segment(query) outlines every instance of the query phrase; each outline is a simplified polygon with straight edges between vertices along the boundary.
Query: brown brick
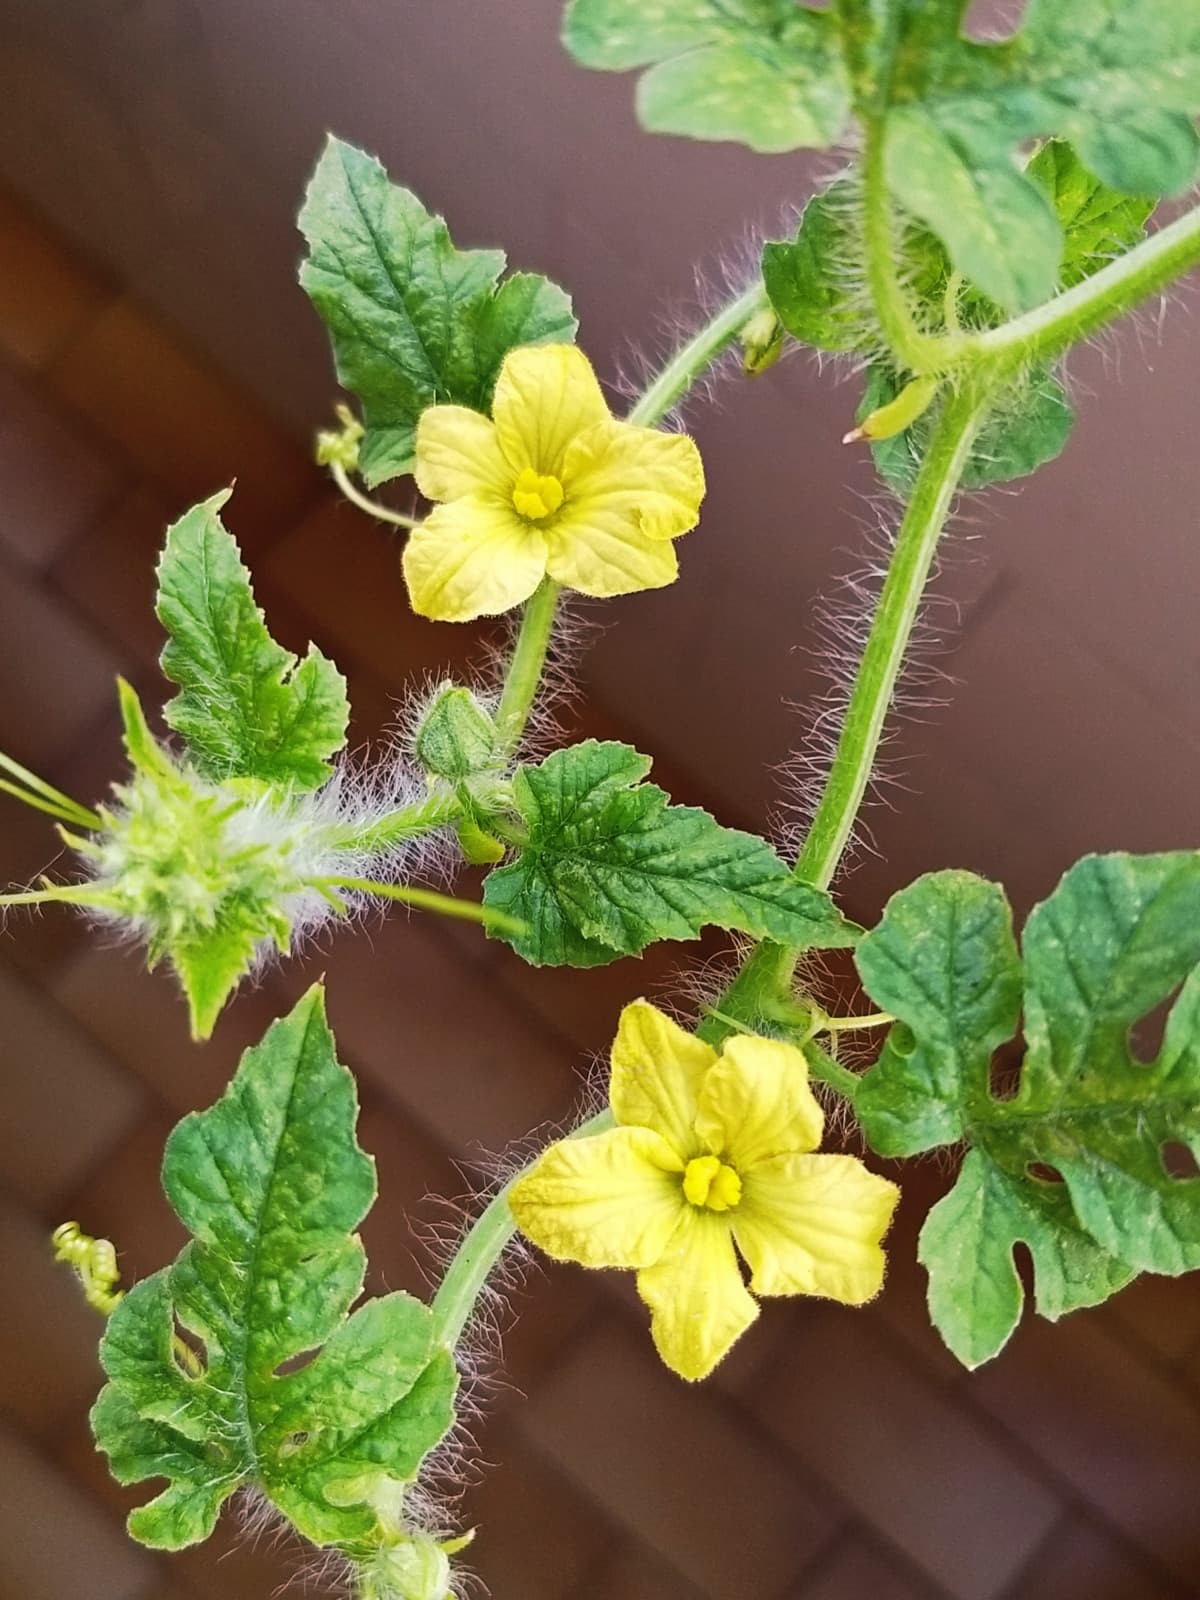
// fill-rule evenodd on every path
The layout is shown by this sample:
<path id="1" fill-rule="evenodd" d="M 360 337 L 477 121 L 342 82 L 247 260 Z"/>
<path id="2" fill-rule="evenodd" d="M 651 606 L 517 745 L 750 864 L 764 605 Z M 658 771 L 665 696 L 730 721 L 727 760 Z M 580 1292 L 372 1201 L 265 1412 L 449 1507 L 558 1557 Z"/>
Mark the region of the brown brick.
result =
<path id="1" fill-rule="evenodd" d="M 84 945 L 89 937 L 86 920 L 77 908 L 53 905 L 40 908 L 15 908 L 4 912 L 0 925 L 0 957 L 14 967 L 46 983 L 56 968 Z M 0 795 L 0 893 L 37 887 L 37 880 L 44 874 L 54 878 L 70 874 L 76 861 L 57 837 L 53 820 L 5 795 Z"/>
<path id="2" fill-rule="evenodd" d="M 882 1553 L 863 1529 L 853 1529 L 840 1540 L 836 1548 L 816 1562 L 812 1571 L 787 1595 L 786 1600 L 938 1600 L 937 1592 L 907 1571 L 906 1564 L 894 1552 Z"/>
<path id="3" fill-rule="evenodd" d="M 17 562 L 36 571 L 45 568 L 61 550 L 82 537 L 101 511 L 115 498 L 121 483 L 120 469 L 93 440 L 23 383 L 0 372 L 0 479 L 5 485 L 5 508 L 0 524 L 0 541 Z"/>
<path id="4" fill-rule="evenodd" d="M 81 263 L 78 255 L 61 245 L 41 222 L 31 216 L 15 199 L 0 194 L 0 349 L 15 362 L 36 369 L 45 365 L 112 294 L 108 286 Z"/>
<path id="5" fill-rule="evenodd" d="M 606 1519 L 559 1470 L 526 1444 L 516 1429 L 490 1430 L 485 1440 L 486 1468 L 481 1483 L 468 1493 L 462 1507 L 463 1525 L 476 1527 L 476 1538 L 464 1560 L 481 1576 L 493 1597 L 521 1595 L 522 1600 L 562 1600 L 572 1592 L 612 1538 Z"/>
<path id="6" fill-rule="evenodd" d="M 400 545 L 394 535 L 376 525 L 339 497 L 325 497 L 274 549 L 262 569 L 264 577 L 310 615 L 321 618 L 333 636 L 356 655 L 392 690 L 420 684 L 445 672 L 462 674 L 480 655 L 483 641 L 494 631 L 483 625 L 444 626 L 415 616 L 410 609 L 400 570 Z"/>
<path id="7" fill-rule="evenodd" d="M 162 1189 L 160 1173 L 165 1145 L 172 1126 L 170 1118 L 156 1113 L 144 1116 L 110 1152 L 104 1163 L 64 1200 L 65 1207 L 87 1233 L 111 1239 L 116 1246 L 125 1287 L 171 1263 L 186 1240 L 187 1233 L 170 1208 Z"/>
<path id="8" fill-rule="evenodd" d="M 152 974 L 146 971 L 144 953 L 140 948 L 106 946 L 98 941 L 66 962 L 52 982 L 53 992 L 62 1005 L 102 1043 L 111 1056 L 147 1084 L 170 1107 L 180 1113 L 212 1103 L 232 1076 L 243 1049 L 256 1042 L 284 1006 L 274 983 L 243 987 L 220 1018 L 211 1040 L 198 1045 L 189 1036 L 186 1004 L 175 978 L 163 967 Z"/>
<path id="9" fill-rule="evenodd" d="M 438 1277 L 445 1249 L 438 1243 L 454 1225 L 455 1199 L 463 1193 L 465 1179 L 426 1131 L 407 1117 L 404 1107 L 368 1085 L 359 1092 L 362 1105 L 358 1128 L 359 1144 L 375 1159 L 380 1194 L 361 1229 L 370 1265 L 369 1285 L 375 1294 L 403 1289 L 425 1298 Z"/>
<path id="10" fill-rule="evenodd" d="M 399 907 L 363 938 L 338 937 L 326 962 L 329 977 L 331 1022 L 342 1046 L 354 1063 L 389 1095 L 400 1100 L 456 1154 L 476 1148 L 496 1151 L 552 1116 L 561 1116 L 570 1108 L 574 1084 L 568 1054 L 438 939 L 420 915 L 408 916 Z"/>
<path id="11" fill-rule="evenodd" d="M 33 987 L 11 970 L 0 966 L 0 1012 L 5 1018 L 5 1051 L 10 1067 L 5 1080 L 5 1137 L 0 1144 L 0 1177 L 45 1213 L 78 1184 L 138 1117 L 141 1096 L 112 1060 L 48 996 Z"/>
<path id="12" fill-rule="evenodd" d="M 1020 1577 L 1005 1600 L 1127 1600 L 1169 1600 L 1180 1592 L 1143 1567 L 1102 1530 L 1077 1515 L 1070 1517 L 1054 1531 Z"/>
<path id="13" fill-rule="evenodd" d="M 96 1351 L 103 1328 L 103 1317 L 86 1305 L 73 1271 L 53 1259 L 48 1225 L 0 1195 L 0 1255 L 10 1289 L 5 1314 L 0 1323 L 0 1410 L 26 1432 L 44 1437 L 52 1434 L 69 1417 L 86 1412 L 101 1383 Z"/>
<path id="14" fill-rule="evenodd" d="M 0 1478 L 5 1490 L 0 1496 L 0 1592 L 25 1600 L 57 1600 L 86 1595 L 89 1600 L 137 1600 L 159 1569 L 151 1556 L 128 1540 L 117 1526 L 57 1466 L 13 1431 L 0 1425 Z"/>
<path id="15" fill-rule="evenodd" d="M 696 1586 L 670 1567 L 655 1553 L 637 1541 L 624 1541 L 594 1574 L 590 1574 L 571 1596 L 571 1600 L 700 1600 L 708 1591 Z"/>
<path id="16" fill-rule="evenodd" d="M 972 1377 L 969 1393 L 1074 1486 L 1075 1491 L 1153 1559 L 1190 1580 L 1200 1564 L 1200 1540 L 1192 1488 L 1200 1472 L 1200 1408 L 1182 1389 L 1140 1364 L 1125 1345 L 1111 1337 L 1096 1318 L 1079 1317 L 1057 1327 L 1035 1320 L 1022 1329 L 1002 1358 Z"/>
<path id="17" fill-rule="evenodd" d="M 1194 1274 L 1178 1278 L 1144 1275 L 1108 1302 L 1103 1315 L 1105 1320 L 1134 1339 L 1146 1352 L 1171 1365 L 1179 1364 L 1200 1339 L 1200 1286 Z"/>
<path id="18" fill-rule="evenodd" d="M 660 1365 L 649 1340 L 610 1322 L 600 1324 L 539 1387 L 521 1421 L 530 1437 L 601 1504 L 612 1519 L 632 1531 L 716 1600 L 744 1600 L 750 1595 L 775 1593 L 798 1574 L 838 1523 L 838 1513 L 828 1502 L 819 1506 L 798 1478 L 788 1474 L 786 1460 L 736 1420 L 724 1403 L 684 1383 Z"/>
<path id="19" fill-rule="evenodd" d="M 175 514 L 237 480 L 236 491 L 225 515 L 247 548 L 278 533 L 302 513 L 320 483 L 302 445 L 207 364 L 193 357 L 167 330 L 127 298 L 109 304 L 52 364 L 48 378 L 55 392 L 154 481 L 179 501 Z"/>
<path id="20" fill-rule="evenodd" d="M 5 563 L 0 563 L 0 634 L 5 646 L 0 658 L 0 748 L 42 773 L 78 742 L 112 702 L 114 676 L 121 664 L 105 644 L 39 585 Z"/>
<path id="21" fill-rule="evenodd" d="M 164 635 L 153 611 L 156 588 L 155 568 L 163 545 L 165 530 L 180 510 L 162 490 L 141 481 L 118 500 L 98 522 L 55 563 L 50 575 L 55 586 L 70 597 L 78 611 L 87 617 L 99 631 L 121 641 L 123 649 L 135 657 L 140 664 L 155 673 Z"/>
<path id="22" fill-rule="evenodd" d="M 805 1301 L 801 1315 L 763 1361 L 753 1395 L 759 1418 L 816 1474 L 827 1481 L 926 1572 L 962 1600 L 990 1600 L 1000 1594 L 1054 1522 L 1060 1508 L 1053 1494 L 948 1393 L 892 1352 L 890 1343 L 853 1311 Z"/>

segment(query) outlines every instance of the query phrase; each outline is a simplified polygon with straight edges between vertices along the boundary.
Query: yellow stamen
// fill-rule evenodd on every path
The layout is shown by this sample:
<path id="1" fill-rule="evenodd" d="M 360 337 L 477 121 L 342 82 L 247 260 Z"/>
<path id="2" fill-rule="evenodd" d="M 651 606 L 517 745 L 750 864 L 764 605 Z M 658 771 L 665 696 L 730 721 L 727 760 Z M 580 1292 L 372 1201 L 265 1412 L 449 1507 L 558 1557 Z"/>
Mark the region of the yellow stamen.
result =
<path id="1" fill-rule="evenodd" d="M 735 1208 L 740 1201 L 742 1190 L 741 1178 L 733 1168 L 722 1163 L 717 1156 L 710 1155 L 691 1159 L 684 1173 L 683 1188 L 686 1199 L 696 1207 L 724 1211 Z"/>
<path id="2" fill-rule="evenodd" d="M 551 475 L 541 475 L 527 466 L 519 475 L 513 487 L 512 496 L 513 505 L 520 515 L 530 520 L 540 520 L 551 515 L 558 510 L 564 500 L 564 490 L 559 480 Z"/>

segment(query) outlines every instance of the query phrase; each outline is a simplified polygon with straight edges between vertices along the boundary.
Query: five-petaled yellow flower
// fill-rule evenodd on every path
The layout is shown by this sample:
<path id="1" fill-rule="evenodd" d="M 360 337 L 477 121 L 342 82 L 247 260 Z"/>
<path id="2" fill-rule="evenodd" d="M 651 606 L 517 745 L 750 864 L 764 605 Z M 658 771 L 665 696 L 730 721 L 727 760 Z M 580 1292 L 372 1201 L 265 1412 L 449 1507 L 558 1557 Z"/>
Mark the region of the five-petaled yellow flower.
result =
<path id="1" fill-rule="evenodd" d="M 639 1293 L 652 1312 L 652 1336 L 664 1362 L 687 1380 L 705 1378 L 759 1313 L 743 1279 L 735 1246 L 750 1268 L 749 1288 L 761 1295 L 810 1294 L 861 1305 L 880 1290 L 886 1263 L 881 1244 L 899 1196 L 898 1188 L 849 1155 L 814 1154 L 823 1134 L 823 1114 L 809 1086 L 804 1056 L 793 1046 L 759 1037 L 734 1036 L 719 1054 L 643 1000 L 625 1007 L 611 1057 L 610 1102 L 618 1125 L 608 1132 L 558 1142 L 513 1187 L 510 1206 L 522 1231 L 551 1256 L 590 1266 L 636 1268 Z"/>
<path id="2" fill-rule="evenodd" d="M 491 419 L 458 405 L 435 405 L 422 412 L 417 427 L 415 477 L 422 494 L 439 504 L 409 538 L 402 563 L 411 601 L 417 613 L 439 620 L 458 621 L 504 612 L 528 598 L 547 574 L 559 583 L 592 596 L 606 597 L 668 585 L 679 570 L 672 540 L 695 526 L 704 492 L 703 464 L 691 438 L 613 420 L 588 359 L 574 346 L 548 345 L 516 348 L 505 359 L 495 388 Z"/>

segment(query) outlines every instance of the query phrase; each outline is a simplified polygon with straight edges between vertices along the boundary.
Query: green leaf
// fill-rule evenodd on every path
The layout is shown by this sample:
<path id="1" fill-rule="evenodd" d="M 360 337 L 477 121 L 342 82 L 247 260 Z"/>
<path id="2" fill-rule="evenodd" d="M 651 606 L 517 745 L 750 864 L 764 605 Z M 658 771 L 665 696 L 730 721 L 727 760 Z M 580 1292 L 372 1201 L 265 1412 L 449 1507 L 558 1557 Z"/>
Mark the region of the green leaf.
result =
<path id="1" fill-rule="evenodd" d="M 852 945 L 859 930 L 843 919 L 826 893 L 798 881 L 761 838 L 719 825 L 705 810 L 671 805 L 665 791 L 640 781 L 650 770 L 650 760 L 622 743 L 588 741 L 555 753 L 537 767 L 519 767 L 513 781 L 515 802 L 528 828 L 528 839 L 515 861 L 490 873 L 485 883 L 484 905 L 522 919 L 530 932 L 508 940 L 531 964 L 593 966 L 638 953 L 654 941 L 694 939 L 705 925 L 716 925 L 797 946 L 832 948 Z"/>
<path id="2" fill-rule="evenodd" d="M 619 71 L 648 66 L 638 85 L 638 115 L 649 130 L 706 139 L 736 141 L 766 153 L 831 145 L 842 133 L 850 105 L 834 17 L 788 0 L 572 0 L 565 17 L 564 40 L 570 53 L 584 66 Z"/>
<path id="3" fill-rule="evenodd" d="M 235 541 L 224 527 L 219 514 L 231 491 L 223 491 L 190 510 L 170 528 L 158 571 L 157 614 L 169 636 L 161 658 L 162 672 L 182 690 L 165 706 L 166 721 L 187 740 L 190 758 L 201 771 L 214 779 L 246 778 L 303 789 L 317 788 L 331 774 L 328 759 L 344 746 L 349 713 L 345 681 L 334 665 L 312 644 L 302 662 L 270 638 Z"/>
<path id="4" fill-rule="evenodd" d="M 1051 203 L 1064 233 L 1064 249 L 1059 271 L 1059 286 L 1065 290 L 1076 286 L 1140 241 L 1145 236 L 1145 226 L 1157 204 L 1152 196 L 1117 193 L 1087 170 L 1068 141 L 1053 138 L 1042 145 L 1025 168 L 1026 176 L 1039 187 Z"/>
<path id="5" fill-rule="evenodd" d="M 517 345 L 572 341 L 577 327 L 568 296 L 538 274 L 514 274 L 499 282 L 506 258 L 502 250 L 456 250 L 442 218 L 428 212 L 410 191 L 391 184 L 380 162 L 340 140 L 330 137 L 310 183 L 299 222 L 310 249 L 299 278 L 331 335 L 339 381 L 360 398 L 366 427 L 358 468 L 371 486 L 411 470 L 416 422 L 422 410 L 435 403 L 456 403 L 486 413 L 504 356 Z"/>
<path id="6" fill-rule="evenodd" d="M 1112 189 L 1133 195 L 1179 193 L 1195 179 L 1199 146 L 1193 118 L 1200 109 L 1200 12 L 1185 0 L 1138 0 L 1137 5 L 1113 5 L 1107 0 L 1031 0 L 1020 32 L 1002 42 L 978 43 L 960 35 L 968 0 L 889 0 L 878 10 L 876 30 L 859 85 L 860 102 L 869 115 L 886 117 L 886 161 L 889 184 L 910 213 L 938 232 L 959 271 L 1006 311 L 1020 311 L 1050 296 L 1061 273 L 1062 241 L 1058 220 L 1033 175 L 1019 173 L 1012 161 L 1017 146 L 1034 136 L 1061 135 L 1074 145 L 1084 166 Z"/>
<path id="7" fill-rule="evenodd" d="M 389 1483 L 406 1484 L 451 1425 L 456 1376 L 450 1351 L 436 1345 L 429 1308 L 401 1292 L 373 1300 L 347 1315 L 362 1286 L 365 1255 L 354 1230 L 375 1198 L 374 1166 L 356 1144 L 354 1081 L 337 1061 L 317 986 L 245 1056 L 231 1085 L 212 1109 L 185 1117 L 168 1140 L 162 1176 L 170 1203 L 193 1237 L 173 1266 L 135 1285 L 110 1318 L 100 1355 L 109 1380 L 91 1415 L 95 1434 L 119 1482 L 166 1478 L 168 1489 L 130 1515 L 130 1532 L 143 1543 L 172 1550 L 208 1537 L 223 1501 L 242 1486 L 254 1485 L 312 1542 L 353 1550 L 370 1546 L 378 1519 L 369 1504 Z"/>
<path id="8" fill-rule="evenodd" d="M 822 350 L 840 353 L 867 349 L 875 340 L 870 322 L 848 286 L 860 271 L 855 187 L 845 180 L 837 180 L 812 198 L 804 208 L 793 240 L 768 242 L 764 248 L 762 262 L 765 289 L 783 326 L 794 338 Z"/>
<path id="9" fill-rule="evenodd" d="M 880 1154 L 908 1155 L 967 1139 L 977 1155 L 928 1225 L 921 1252 L 931 1270 L 931 1308 L 948 1343 L 972 1362 L 992 1354 L 1010 1331 L 1020 1306 L 1009 1275 L 1013 1242 L 1029 1244 L 1048 1315 L 1102 1299 L 1137 1269 L 1174 1274 L 1200 1266 L 1200 1179 L 1170 1175 L 1163 1152 L 1174 1141 L 1200 1151 L 1200 900 L 1200 854 L 1092 856 L 1078 863 L 1027 921 L 1022 964 L 1002 890 L 966 872 L 933 873 L 897 895 L 857 951 L 858 968 L 870 997 L 898 1018 L 876 1065 L 863 1077 L 855 1104 L 866 1135 Z M 1143 1064 L 1130 1051 L 1131 1029 L 1182 984 L 1157 1061 Z M 1023 1008 L 1026 1052 L 1016 1096 L 997 1099 L 991 1084 L 992 1052 L 1015 1036 Z"/>
<path id="10" fill-rule="evenodd" d="M 930 1212 L 921 1231 L 918 1254 L 929 1275 L 930 1317 L 953 1353 L 969 1368 L 979 1365 L 999 1352 L 1019 1321 L 1025 1294 L 1012 1254 L 1016 1243 L 1026 1244 L 1033 1261 L 1036 1311 L 1049 1320 L 1104 1301 L 1132 1280 L 1136 1270 L 1106 1253 L 1080 1228 L 1061 1185 L 1017 1181 L 976 1149 L 967 1154 L 954 1187 Z"/>

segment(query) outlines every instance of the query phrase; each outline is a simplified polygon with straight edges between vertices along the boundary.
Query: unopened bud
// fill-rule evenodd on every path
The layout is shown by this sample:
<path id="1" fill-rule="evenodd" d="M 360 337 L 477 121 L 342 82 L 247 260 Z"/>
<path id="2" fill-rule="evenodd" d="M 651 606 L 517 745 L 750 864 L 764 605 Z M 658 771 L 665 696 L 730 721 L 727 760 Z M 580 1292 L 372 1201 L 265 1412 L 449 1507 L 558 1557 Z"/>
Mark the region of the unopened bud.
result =
<path id="1" fill-rule="evenodd" d="M 429 774 L 454 782 L 460 782 L 497 766 L 497 735 L 494 721 L 470 690 L 459 685 L 444 689 L 435 699 L 419 725 L 415 740 L 415 753 L 420 764 Z"/>
<path id="2" fill-rule="evenodd" d="M 748 320 L 742 332 L 743 370 L 747 376 L 756 376 L 765 371 L 777 361 L 782 353 L 784 338 L 784 327 L 772 308 L 764 307 Z"/>

